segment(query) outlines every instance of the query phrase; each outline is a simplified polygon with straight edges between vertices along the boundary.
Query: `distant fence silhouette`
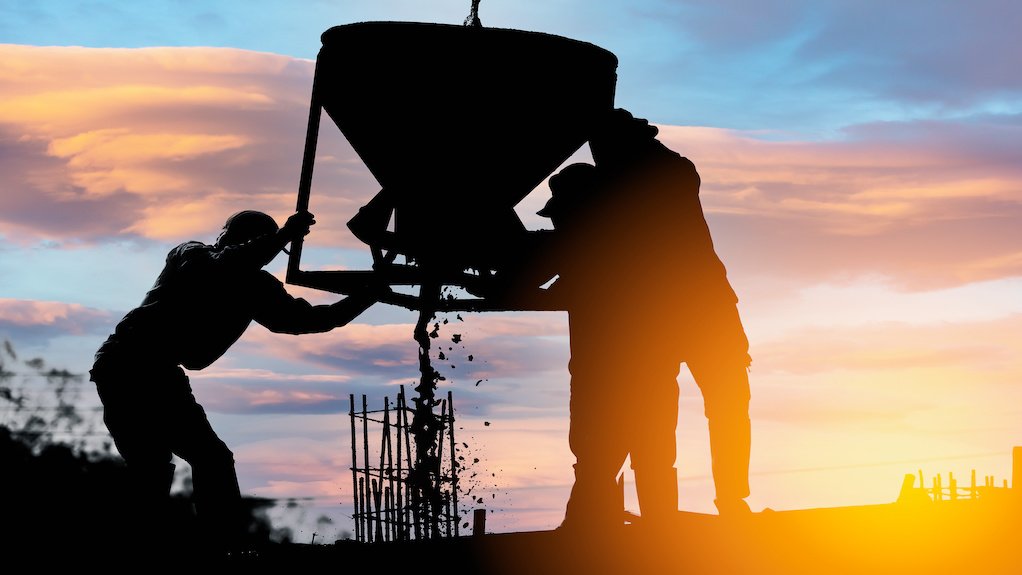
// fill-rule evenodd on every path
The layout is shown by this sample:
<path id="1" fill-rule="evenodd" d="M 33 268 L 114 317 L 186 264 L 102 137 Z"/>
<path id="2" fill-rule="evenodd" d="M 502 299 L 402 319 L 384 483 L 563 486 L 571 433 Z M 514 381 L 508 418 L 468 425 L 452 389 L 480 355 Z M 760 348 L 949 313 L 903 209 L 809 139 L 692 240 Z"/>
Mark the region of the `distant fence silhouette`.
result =
<path id="1" fill-rule="evenodd" d="M 933 502 L 950 502 L 962 499 L 975 500 L 991 496 L 1014 495 L 1014 488 L 1022 478 L 1022 447 L 1015 446 L 1012 451 L 1012 484 L 1006 479 L 1002 479 L 999 487 L 994 476 L 990 475 L 984 476 L 980 486 L 975 469 L 971 470 L 969 482 L 963 486 L 952 472 L 948 472 L 946 482 L 941 474 L 934 475 L 928 488 L 922 470 L 916 474 L 905 474 L 898 501 L 923 501 L 927 499 Z M 917 478 L 919 485 L 915 485 Z"/>

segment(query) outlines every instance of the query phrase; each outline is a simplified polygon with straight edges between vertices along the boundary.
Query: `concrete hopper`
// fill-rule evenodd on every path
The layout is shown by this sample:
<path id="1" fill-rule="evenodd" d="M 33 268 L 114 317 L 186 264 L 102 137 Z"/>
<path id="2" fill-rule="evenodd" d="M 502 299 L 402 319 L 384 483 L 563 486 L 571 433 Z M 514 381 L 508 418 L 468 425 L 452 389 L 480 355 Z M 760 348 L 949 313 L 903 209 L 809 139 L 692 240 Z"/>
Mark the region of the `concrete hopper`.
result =
<path id="1" fill-rule="evenodd" d="M 314 82 L 310 139 L 315 139 L 312 122 L 318 123 L 318 108 L 324 110 L 381 185 L 382 192 L 349 221 L 350 231 L 375 250 L 404 255 L 424 272 L 444 274 L 469 269 L 498 269 L 503 256 L 526 230 L 513 208 L 588 140 L 597 117 L 614 107 L 617 59 L 611 52 L 591 44 L 550 34 L 509 29 L 410 22 L 363 22 L 333 27 L 323 33 Z"/>

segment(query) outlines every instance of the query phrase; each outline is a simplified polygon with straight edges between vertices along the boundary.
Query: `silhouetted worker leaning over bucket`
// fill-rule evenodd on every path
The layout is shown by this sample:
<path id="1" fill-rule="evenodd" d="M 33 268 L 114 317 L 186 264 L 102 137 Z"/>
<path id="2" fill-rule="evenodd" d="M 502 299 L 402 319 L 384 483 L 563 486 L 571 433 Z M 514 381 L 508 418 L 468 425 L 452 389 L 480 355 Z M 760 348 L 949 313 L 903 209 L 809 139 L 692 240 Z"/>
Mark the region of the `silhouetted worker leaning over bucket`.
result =
<path id="1" fill-rule="evenodd" d="M 184 370 L 202 370 L 222 356 L 241 336 L 253 320 L 273 332 L 295 334 L 325 332 L 347 324 L 374 304 L 386 286 L 370 286 L 331 305 L 315 305 L 289 294 L 280 281 L 263 268 L 294 239 L 305 236 L 316 220 L 307 212 L 296 213 L 280 228 L 269 214 L 248 210 L 231 215 L 214 245 L 190 240 L 170 250 L 163 270 L 139 306 L 126 314 L 97 352 L 91 373 L 104 407 L 104 421 L 132 477 L 138 522 L 130 528 L 141 547 L 125 550 L 164 549 L 177 534 L 167 532 L 170 495 L 175 469 L 171 456 L 176 455 L 191 465 L 195 511 L 204 535 L 202 552 L 221 554 L 238 548 L 245 542 L 241 498 L 233 453 L 214 431 L 202 407 L 197 403 Z"/>
<path id="2" fill-rule="evenodd" d="M 716 506 L 721 515 L 748 514 L 748 471 L 751 443 L 749 367 L 749 344 L 737 310 L 737 297 L 716 254 L 699 199 L 700 178 L 693 163 L 657 141 L 658 128 L 617 108 L 589 141 L 595 164 L 572 164 L 549 178 L 552 197 L 538 214 L 551 218 L 555 231 L 534 232 L 537 258 L 525 273 L 532 283 L 511 277 L 506 297 L 532 297 L 568 311 L 570 350 L 570 448 L 575 457 L 573 484 L 562 529 L 604 530 L 623 524 L 623 503 L 616 477 L 629 456 L 643 524 L 662 527 L 678 517 L 678 492 L 676 457 L 680 363 L 685 362 L 701 391 L 708 421 Z M 521 285 L 540 285 L 555 273 L 559 278 L 546 290 L 523 292 Z"/>

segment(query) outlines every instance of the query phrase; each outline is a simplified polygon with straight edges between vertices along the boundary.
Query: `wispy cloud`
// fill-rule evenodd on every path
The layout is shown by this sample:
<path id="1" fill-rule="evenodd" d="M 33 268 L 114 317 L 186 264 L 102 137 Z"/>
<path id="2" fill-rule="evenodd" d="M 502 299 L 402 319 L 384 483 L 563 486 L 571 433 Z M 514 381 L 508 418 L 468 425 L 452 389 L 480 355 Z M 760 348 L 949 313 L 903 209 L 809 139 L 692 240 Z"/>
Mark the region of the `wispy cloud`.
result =
<path id="1" fill-rule="evenodd" d="M 133 236 L 172 241 L 214 236 L 226 215 L 243 208 L 263 209 L 283 219 L 292 208 L 305 133 L 312 63 L 279 56 L 224 49 L 97 50 L 1 46 L 8 63 L 0 79 L 5 95 L 0 127 L 6 134 L 3 215 L 11 239 L 51 238 L 62 242 Z M 669 146 L 694 160 L 703 177 L 703 202 L 728 268 L 745 274 L 779 270 L 817 280 L 840 275 L 884 273 L 918 287 L 984 280 L 1019 274 L 1019 256 L 1022 171 L 1017 142 L 1022 125 L 978 118 L 864 125 L 848 131 L 847 140 L 826 142 L 779 142 L 757 134 L 702 127 L 661 126 L 661 137 Z M 312 247 L 361 246 L 344 224 L 379 188 L 348 144 L 328 120 L 321 132 L 321 154 L 311 206 L 320 221 L 307 240 Z M 32 74 L 19 75 L 32 63 Z"/>
<path id="2" fill-rule="evenodd" d="M 50 337 L 66 334 L 75 335 L 94 333 L 110 324 L 111 315 L 107 311 L 88 308 L 78 304 L 47 301 L 23 300 L 0 298 L 0 329 L 11 332 L 15 338 L 22 335 L 47 333 Z"/>
<path id="3" fill-rule="evenodd" d="M 437 338 L 431 340 L 430 352 L 434 367 L 447 379 L 460 381 L 459 385 L 472 385 L 478 380 L 497 378 L 511 380 L 540 377 L 552 374 L 561 375 L 567 360 L 564 347 L 566 325 L 563 318 L 556 314 L 516 315 L 512 314 L 476 315 L 465 314 L 466 320 L 443 323 L 445 318 L 438 318 Z M 323 334 L 310 334 L 297 337 L 271 333 L 257 326 L 250 329 L 231 353 L 252 357 L 273 357 L 315 370 L 325 368 L 365 381 L 394 385 L 417 380 L 420 376 L 418 358 L 419 345 L 413 338 L 414 323 L 374 325 L 353 323 Z"/>
<path id="4" fill-rule="evenodd" d="M 886 275 L 913 289 L 926 289 L 1020 275 L 1018 256 L 1022 233 L 1013 223 L 1022 217 L 1022 160 L 1013 142 L 1022 132 L 1015 126 L 1001 126 L 986 132 L 970 121 L 861 127 L 850 140 L 830 142 L 772 142 L 739 133 L 709 128 L 661 127 L 662 141 L 697 164 L 703 180 L 702 199 L 717 242 L 730 270 L 767 275 L 784 274 L 805 282 L 860 275 Z"/>

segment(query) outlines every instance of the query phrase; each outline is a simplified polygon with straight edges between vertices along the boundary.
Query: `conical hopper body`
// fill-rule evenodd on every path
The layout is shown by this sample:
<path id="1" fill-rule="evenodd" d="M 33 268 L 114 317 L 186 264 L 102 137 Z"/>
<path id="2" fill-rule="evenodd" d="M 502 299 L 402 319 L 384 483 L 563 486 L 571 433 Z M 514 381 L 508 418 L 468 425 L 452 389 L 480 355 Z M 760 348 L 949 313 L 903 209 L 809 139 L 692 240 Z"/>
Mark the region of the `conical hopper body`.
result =
<path id="1" fill-rule="evenodd" d="M 524 228 L 513 208 L 587 141 L 596 118 L 614 107 L 617 59 L 612 53 L 588 43 L 548 34 L 507 29 L 407 22 L 365 22 L 334 27 L 324 32 L 317 62 L 315 94 L 322 106 L 394 202 L 394 233 L 405 254 L 421 260 L 446 261 L 455 266 L 484 267 L 498 246 L 506 246 Z"/>

